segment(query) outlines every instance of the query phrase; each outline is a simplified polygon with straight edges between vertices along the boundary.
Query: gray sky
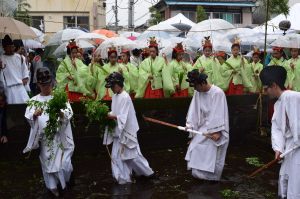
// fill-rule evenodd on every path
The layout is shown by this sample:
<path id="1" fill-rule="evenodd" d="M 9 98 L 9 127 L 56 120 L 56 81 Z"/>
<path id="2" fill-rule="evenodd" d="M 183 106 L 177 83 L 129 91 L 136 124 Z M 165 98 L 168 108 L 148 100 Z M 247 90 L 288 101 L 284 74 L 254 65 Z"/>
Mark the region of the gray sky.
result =
<path id="1" fill-rule="evenodd" d="M 159 0 L 135 0 L 136 3 L 134 8 L 135 10 L 134 18 L 135 20 L 134 24 L 135 26 L 143 24 L 150 16 L 149 11 L 149 7 L 151 7 L 154 3 L 158 1 Z M 120 25 L 128 25 L 128 9 L 119 9 L 122 8 L 128 8 L 128 4 L 129 0 L 118 0 L 118 6 L 120 7 L 118 10 L 118 17 L 120 21 L 119 22 Z M 106 8 L 107 15 L 106 16 L 107 25 L 109 23 L 114 23 L 115 19 L 113 11 L 111 10 L 113 5 L 115 4 L 115 0 L 106 0 L 107 7 Z"/>

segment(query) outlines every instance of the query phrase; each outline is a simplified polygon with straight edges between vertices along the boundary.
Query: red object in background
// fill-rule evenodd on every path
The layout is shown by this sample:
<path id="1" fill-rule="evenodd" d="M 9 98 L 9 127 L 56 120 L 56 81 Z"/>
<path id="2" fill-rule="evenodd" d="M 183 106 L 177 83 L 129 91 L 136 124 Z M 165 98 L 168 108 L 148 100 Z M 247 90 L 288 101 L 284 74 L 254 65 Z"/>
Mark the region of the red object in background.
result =
<path id="1" fill-rule="evenodd" d="M 129 36 L 131 37 L 127 37 L 127 39 L 134 41 L 138 38 L 134 36 Z"/>
<path id="2" fill-rule="evenodd" d="M 181 92 L 174 92 L 176 93 L 172 96 L 176 98 L 181 97 L 188 97 L 189 96 L 188 89 L 184 89 L 184 90 L 179 91 Z"/>
<path id="3" fill-rule="evenodd" d="M 118 35 L 114 32 L 109 30 L 103 29 L 97 29 L 99 30 L 94 30 L 93 33 L 95 33 L 103 35 L 109 38 L 114 37 L 118 37 Z"/>
<path id="4" fill-rule="evenodd" d="M 240 95 L 244 94 L 244 86 L 240 84 L 238 85 L 234 85 L 231 79 L 231 82 L 230 82 L 228 90 L 224 93 L 227 95 Z"/>
<path id="5" fill-rule="evenodd" d="M 152 90 L 151 85 L 151 83 L 148 83 L 144 96 L 144 98 L 164 98 L 164 96 L 163 89 Z"/>
<path id="6" fill-rule="evenodd" d="M 76 92 L 69 91 L 68 86 L 67 84 L 66 89 L 66 90 L 68 97 L 69 101 L 72 102 L 78 102 L 82 100 L 80 99 L 84 97 L 83 94 Z"/>

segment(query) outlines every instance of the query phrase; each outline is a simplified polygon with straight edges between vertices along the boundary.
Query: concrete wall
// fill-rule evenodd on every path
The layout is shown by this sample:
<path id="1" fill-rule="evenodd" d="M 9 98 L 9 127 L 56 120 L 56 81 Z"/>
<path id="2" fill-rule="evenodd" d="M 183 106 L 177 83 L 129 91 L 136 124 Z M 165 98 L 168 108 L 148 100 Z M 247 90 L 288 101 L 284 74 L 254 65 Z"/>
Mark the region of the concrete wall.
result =
<path id="1" fill-rule="evenodd" d="M 105 12 L 105 8 L 103 8 L 103 4 L 104 0 L 26 0 L 31 5 L 30 14 L 32 16 L 43 16 L 44 20 L 45 32 L 51 34 L 52 34 L 64 28 L 63 25 L 63 16 L 89 16 L 89 24 L 90 30 L 98 29 L 105 27 L 106 23 Z"/>
<path id="2" fill-rule="evenodd" d="M 242 25 L 245 26 L 252 25 L 253 19 L 253 12 L 252 14 L 251 9 L 247 8 L 245 9 L 243 9 L 242 16 Z"/>

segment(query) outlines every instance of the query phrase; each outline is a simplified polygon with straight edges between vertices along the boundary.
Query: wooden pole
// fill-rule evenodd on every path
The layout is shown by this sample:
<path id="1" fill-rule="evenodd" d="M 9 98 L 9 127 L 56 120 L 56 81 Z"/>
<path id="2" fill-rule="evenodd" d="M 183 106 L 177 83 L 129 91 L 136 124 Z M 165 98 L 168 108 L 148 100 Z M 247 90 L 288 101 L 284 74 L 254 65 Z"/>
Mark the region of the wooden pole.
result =
<path id="1" fill-rule="evenodd" d="M 266 16 L 265 21 L 266 19 L 265 24 L 265 34 L 264 49 L 264 60 L 263 58 L 264 64 L 262 65 L 266 66 L 266 59 L 267 51 L 266 53 L 267 47 L 267 29 L 268 25 L 269 13 L 269 0 L 267 0 L 266 9 Z"/>
<path id="2" fill-rule="evenodd" d="M 261 167 L 252 173 L 247 177 L 252 178 L 259 173 L 264 170 L 267 169 L 277 163 L 278 161 L 279 160 L 275 159 L 266 164 Z"/>

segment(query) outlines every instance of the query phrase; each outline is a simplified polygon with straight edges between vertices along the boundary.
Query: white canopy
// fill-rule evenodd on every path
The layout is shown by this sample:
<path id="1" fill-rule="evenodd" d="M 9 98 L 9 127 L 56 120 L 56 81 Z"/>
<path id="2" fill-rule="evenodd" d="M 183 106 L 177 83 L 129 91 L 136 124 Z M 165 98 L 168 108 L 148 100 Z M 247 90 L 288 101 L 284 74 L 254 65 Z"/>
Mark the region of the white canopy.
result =
<path id="1" fill-rule="evenodd" d="M 192 26 L 193 26 L 196 24 L 189 19 L 187 18 L 182 14 L 180 13 L 175 16 L 159 23 L 159 24 L 150 27 L 146 30 L 152 31 L 156 30 L 157 31 L 164 31 L 177 32 L 181 32 L 178 29 L 173 26 L 172 25 L 172 24 L 183 23 L 181 24 L 186 24 Z"/>
<path id="2" fill-rule="evenodd" d="M 296 31 L 300 32 L 300 25 L 299 21 L 300 17 L 300 3 L 298 3 L 296 4 L 290 8 L 289 14 L 286 16 L 283 14 L 281 14 L 277 16 L 269 21 L 268 22 L 268 34 L 270 34 L 275 33 L 273 34 L 280 33 L 284 33 L 278 27 L 280 22 L 284 20 L 288 20 L 291 22 L 291 26 L 290 31 Z M 265 32 L 265 27 L 266 26 L 262 25 L 255 28 L 253 28 L 259 32 Z"/>

